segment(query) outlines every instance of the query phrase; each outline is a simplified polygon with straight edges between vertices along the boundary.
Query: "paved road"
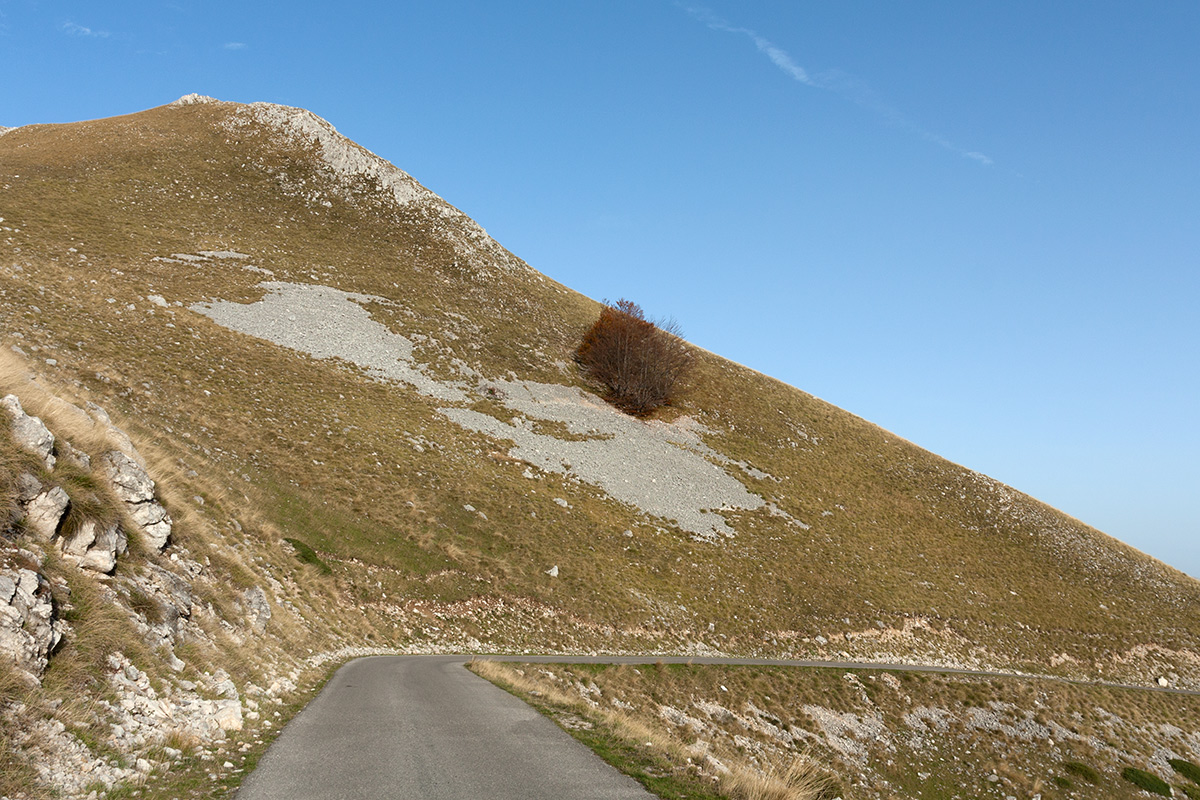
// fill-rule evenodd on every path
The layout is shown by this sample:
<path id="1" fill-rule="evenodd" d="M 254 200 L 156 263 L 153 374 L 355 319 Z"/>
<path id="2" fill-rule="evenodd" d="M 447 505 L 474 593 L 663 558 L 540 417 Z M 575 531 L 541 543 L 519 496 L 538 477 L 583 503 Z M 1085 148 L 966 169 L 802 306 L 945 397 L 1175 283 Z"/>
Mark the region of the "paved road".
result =
<path id="1" fill-rule="evenodd" d="M 341 667 L 318 696 L 286 728 L 239 790 L 237 800 L 323 800 L 492 798 L 496 800 L 561 800 L 575 798 L 654 800 L 638 783 L 616 771 L 528 705 L 464 669 L 465 656 L 380 657 L 359 659 Z"/>
<path id="2" fill-rule="evenodd" d="M 313 701 L 290 723 L 237 793 L 238 800 L 344 800 L 364 798 L 494 798 L 498 800 L 561 800 L 565 798 L 654 798 L 635 782 L 617 772 L 532 708 L 463 668 L 471 655 L 441 656 L 377 656 L 355 660 L 342 667 Z M 762 659 L 663 657 L 516 656 L 480 656 L 494 660 L 542 663 L 676 663 L 898 670 L 1026 678 L 1013 674 L 916 665 Z M 1200 696 L 1192 690 L 1140 686 L 1127 688 Z"/>

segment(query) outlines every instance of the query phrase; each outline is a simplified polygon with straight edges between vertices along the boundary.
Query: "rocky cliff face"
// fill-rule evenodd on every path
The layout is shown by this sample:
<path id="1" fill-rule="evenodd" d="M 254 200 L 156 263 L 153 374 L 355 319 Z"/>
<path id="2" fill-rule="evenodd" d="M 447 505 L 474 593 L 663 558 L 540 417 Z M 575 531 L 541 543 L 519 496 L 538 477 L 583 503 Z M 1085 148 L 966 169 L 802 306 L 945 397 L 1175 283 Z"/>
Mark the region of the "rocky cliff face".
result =
<path id="1" fill-rule="evenodd" d="M 228 575 L 213 569 L 211 557 L 199 558 L 172 536 L 174 523 L 147 463 L 130 438 L 98 405 L 78 406 L 47 394 L 41 385 L 27 383 L 31 396 L 50 407 L 75 435 L 65 435 L 25 409 L 17 394 L 4 396 L 0 432 L 0 494 L 9 499 L 0 538 L 0 686 L 21 686 L 18 703 L 6 688 L 0 710 L 5 775 L 23 771 L 32 782 L 10 796 L 51 791 L 66 797 L 96 797 L 97 791 L 142 782 L 184 760 L 224 750 L 242 731 L 259 738 L 277 723 L 280 704 L 295 692 L 306 671 L 304 662 L 289 658 L 271 621 L 278 602 L 294 615 L 297 606 L 281 597 L 282 583 L 228 591 Z M 263 656 L 234 678 L 220 665 L 245 647 Z M 80 665 L 81 651 L 91 649 L 90 661 Z M 0 795 L 15 788 L 0 782 Z"/>

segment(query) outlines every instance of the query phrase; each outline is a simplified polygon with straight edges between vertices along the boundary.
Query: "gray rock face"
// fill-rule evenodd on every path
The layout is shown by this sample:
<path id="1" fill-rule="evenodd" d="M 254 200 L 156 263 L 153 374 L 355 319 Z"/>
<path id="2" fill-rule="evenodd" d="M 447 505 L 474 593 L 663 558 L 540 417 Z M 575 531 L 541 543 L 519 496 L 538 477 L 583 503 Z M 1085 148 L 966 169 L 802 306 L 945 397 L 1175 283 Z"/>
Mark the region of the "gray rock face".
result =
<path id="1" fill-rule="evenodd" d="M 0 400 L 0 405 L 7 411 L 11 418 L 13 435 L 19 446 L 41 458 L 47 470 L 53 469 L 56 460 L 53 454 L 55 438 L 39 418 L 26 414 L 16 396 L 10 394 Z"/>
<path id="2" fill-rule="evenodd" d="M 242 599 L 247 618 L 253 631 L 259 634 L 265 632 L 267 624 L 271 617 L 271 610 L 265 591 L 260 587 L 256 586 L 246 590 L 243 594 Z"/>
<path id="3" fill-rule="evenodd" d="M 26 472 L 19 475 L 17 479 L 18 500 L 21 505 L 26 505 L 38 495 L 43 490 L 43 486 L 39 480 L 33 475 Z"/>
<path id="4" fill-rule="evenodd" d="M 69 497 L 61 487 L 54 486 L 39 493 L 25 504 L 25 523 L 27 528 L 40 538 L 49 541 L 56 535 L 59 526 L 69 504 Z"/>
<path id="5" fill-rule="evenodd" d="M 148 597 L 153 599 L 157 606 L 159 619 L 155 622 L 147 621 L 148 633 L 153 632 L 163 645 L 172 645 L 178 641 L 184 630 L 184 621 L 192 616 L 194 600 L 189 582 L 170 571 L 151 562 L 145 565 L 145 572 L 130 578 Z"/>
<path id="6" fill-rule="evenodd" d="M 35 678 L 40 678 L 46 667 L 48 656 L 61 640 L 65 623 L 54 619 L 53 605 L 48 582 L 34 571 L 27 569 L 0 570 L 0 657 L 6 657 L 14 662 L 18 668 Z"/>
<path id="7" fill-rule="evenodd" d="M 117 557 L 127 550 L 127 538 L 117 522 L 101 523 L 94 520 L 85 520 L 71 536 L 60 539 L 59 544 L 63 554 L 77 563 L 79 567 L 105 573 L 111 572 L 115 566 Z"/>
<path id="8" fill-rule="evenodd" d="M 145 534 L 148 544 L 156 550 L 162 550 L 167 544 L 172 527 L 172 521 L 166 509 L 154 499 L 155 484 L 140 464 L 128 455 L 118 450 L 108 451 L 101 459 L 100 466 L 110 481 L 117 496 L 124 501 L 133 519 Z"/>
<path id="9" fill-rule="evenodd" d="M 154 492 L 154 482 L 139 464 L 122 452 L 115 450 L 105 453 L 101 460 L 101 466 L 110 481 L 117 496 L 127 503 L 135 504 L 153 500 Z"/>
<path id="10" fill-rule="evenodd" d="M 61 442 L 60 457 L 85 471 L 90 471 L 91 467 L 91 463 L 90 456 L 65 440 Z"/>

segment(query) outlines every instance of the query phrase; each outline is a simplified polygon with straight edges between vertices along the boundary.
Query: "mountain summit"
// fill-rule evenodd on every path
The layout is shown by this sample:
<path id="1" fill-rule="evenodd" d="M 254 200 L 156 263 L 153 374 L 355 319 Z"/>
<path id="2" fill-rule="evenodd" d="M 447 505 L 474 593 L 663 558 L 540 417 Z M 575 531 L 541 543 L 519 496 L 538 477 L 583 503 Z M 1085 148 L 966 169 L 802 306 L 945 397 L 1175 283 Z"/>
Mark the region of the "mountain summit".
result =
<path id="1" fill-rule="evenodd" d="M 794 388 L 702 350 L 677 402 L 649 421 L 630 418 L 604 403 L 571 359 L 601 306 L 528 267 L 458 209 L 308 111 L 263 103 L 244 105 L 190 95 L 166 106 L 112 119 L 11 129 L 0 138 L 0 310 L 5 348 L 21 361 L 2 388 L 107 408 L 157 458 L 166 509 L 180 522 L 163 552 L 136 551 L 99 582 L 137 614 L 134 575 L 196 563 L 196 579 L 260 592 L 273 620 L 260 631 L 278 657 L 301 657 L 297 648 L 382 647 L 394 649 L 715 654 L 923 663 L 1200 687 L 1200 583 L 1007 486 L 937 456 Z M 209 609 L 243 641 L 257 618 L 214 596 Z M 216 662 L 220 636 L 194 633 L 191 647 Z M 1 472 L 16 499 L 19 469 Z M 189 648 L 187 633 L 169 643 L 175 654 Z"/>

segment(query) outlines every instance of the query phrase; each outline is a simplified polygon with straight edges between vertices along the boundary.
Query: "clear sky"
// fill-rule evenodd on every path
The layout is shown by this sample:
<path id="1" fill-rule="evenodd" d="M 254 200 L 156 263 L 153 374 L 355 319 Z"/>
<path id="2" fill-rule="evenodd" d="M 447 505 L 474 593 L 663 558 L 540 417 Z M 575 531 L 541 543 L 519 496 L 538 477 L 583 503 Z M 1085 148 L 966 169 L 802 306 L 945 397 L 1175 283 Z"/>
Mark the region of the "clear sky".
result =
<path id="1" fill-rule="evenodd" d="M 277 102 L 311 109 L 472 216 L 503 244 L 542 272 L 597 299 L 633 298 L 653 316 L 675 316 L 690 340 L 850 410 L 928 449 L 1014 486 L 1195 576 L 1200 576 L 1200 67 L 1200 2 L 1182 1 L 797 2 L 793 0 L 603 0 L 507 2 L 261 3 L 0 0 L 0 125 L 70 121 L 138 111 L 194 91 L 227 100 Z"/>

